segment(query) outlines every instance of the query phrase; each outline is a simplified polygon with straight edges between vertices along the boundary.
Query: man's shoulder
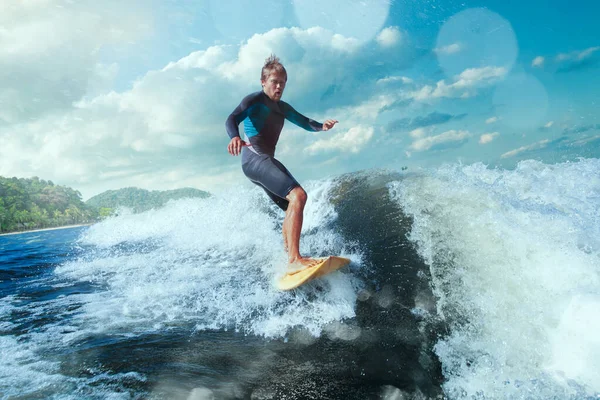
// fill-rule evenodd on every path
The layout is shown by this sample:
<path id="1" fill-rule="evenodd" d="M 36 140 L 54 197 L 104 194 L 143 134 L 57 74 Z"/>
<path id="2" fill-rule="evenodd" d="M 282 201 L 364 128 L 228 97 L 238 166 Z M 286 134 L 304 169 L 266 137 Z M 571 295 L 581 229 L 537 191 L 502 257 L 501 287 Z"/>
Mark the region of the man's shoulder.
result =
<path id="1" fill-rule="evenodd" d="M 278 104 L 280 108 L 283 112 L 286 112 L 293 109 L 290 104 L 282 100 L 281 99 L 278 103 Z"/>
<path id="2" fill-rule="evenodd" d="M 242 103 L 242 104 L 251 105 L 257 102 L 261 102 L 262 100 L 262 91 L 258 91 L 249 94 L 243 98 Z"/>

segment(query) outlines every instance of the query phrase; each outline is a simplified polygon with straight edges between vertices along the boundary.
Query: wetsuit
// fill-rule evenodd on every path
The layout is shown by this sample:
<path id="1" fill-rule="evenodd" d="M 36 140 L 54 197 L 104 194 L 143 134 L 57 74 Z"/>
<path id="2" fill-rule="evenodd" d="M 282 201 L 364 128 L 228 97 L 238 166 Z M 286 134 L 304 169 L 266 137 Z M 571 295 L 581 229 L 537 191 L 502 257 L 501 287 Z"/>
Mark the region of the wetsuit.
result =
<path id="1" fill-rule="evenodd" d="M 283 210 L 287 210 L 288 202 L 285 198 L 291 190 L 300 185 L 283 164 L 274 158 L 275 150 L 285 119 L 309 131 L 322 131 L 323 125 L 299 113 L 284 101 L 273 101 L 262 91 L 247 95 L 235 110 L 231 113 L 226 122 L 227 133 L 231 139 L 240 136 L 238 124 L 243 121 L 246 138 L 250 145 L 242 148 L 242 169 L 245 175 L 254 183 L 262 187 L 270 198 Z"/>

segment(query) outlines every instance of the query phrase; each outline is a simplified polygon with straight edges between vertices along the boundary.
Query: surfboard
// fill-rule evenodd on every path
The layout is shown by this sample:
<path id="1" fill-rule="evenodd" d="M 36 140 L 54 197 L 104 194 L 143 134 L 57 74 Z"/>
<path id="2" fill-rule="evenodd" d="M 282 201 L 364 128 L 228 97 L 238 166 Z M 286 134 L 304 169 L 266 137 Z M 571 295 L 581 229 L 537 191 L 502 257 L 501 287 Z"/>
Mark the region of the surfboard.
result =
<path id="1" fill-rule="evenodd" d="M 319 263 L 304 270 L 291 274 L 287 274 L 277 281 L 277 287 L 281 290 L 290 290 L 298 287 L 305 283 L 333 272 L 349 264 L 351 259 L 335 256 L 330 256 L 322 259 L 321 258 Z"/>

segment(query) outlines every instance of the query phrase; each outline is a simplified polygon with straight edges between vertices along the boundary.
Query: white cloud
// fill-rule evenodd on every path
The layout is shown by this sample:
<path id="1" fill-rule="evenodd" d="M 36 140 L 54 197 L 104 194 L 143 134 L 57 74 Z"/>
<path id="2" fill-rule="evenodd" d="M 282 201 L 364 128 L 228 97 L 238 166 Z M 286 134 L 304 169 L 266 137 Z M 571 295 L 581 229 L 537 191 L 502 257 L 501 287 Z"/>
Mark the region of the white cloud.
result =
<path id="1" fill-rule="evenodd" d="M 0 122 L 11 124 L 37 117 L 53 110 L 69 109 L 73 101 L 79 100 L 91 86 L 97 93 L 103 83 L 110 82 L 115 73 L 114 68 L 99 65 L 99 49 L 138 39 L 150 32 L 151 20 L 145 11 L 132 7 L 132 3 L 124 4 L 116 0 L 110 0 L 100 3 L 86 0 L 69 4 L 56 0 L 10 2 L 10 6 L 4 7 L 0 16 L 0 84 L 2 91 L 0 98 Z"/>
<path id="2" fill-rule="evenodd" d="M 561 53 L 556 56 L 556 61 L 560 62 L 565 61 L 571 60 L 582 61 L 592 56 L 596 52 L 600 50 L 600 46 L 594 46 L 596 47 L 591 47 L 584 50 L 579 51 L 575 51 L 568 53 Z"/>
<path id="3" fill-rule="evenodd" d="M 318 140 L 306 148 L 306 152 L 310 154 L 315 154 L 321 152 L 338 151 L 343 152 L 358 153 L 372 139 L 374 132 L 374 128 L 367 126 L 356 126 L 348 130 L 348 131 L 336 134 L 331 138 Z M 322 133 L 326 134 L 327 132 Z"/>
<path id="4" fill-rule="evenodd" d="M 549 139 L 545 139 L 538 142 L 534 143 L 530 145 L 523 146 L 513 150 L 507 152 L 501 155 L 501 158 L 505 158 L 512 157 L 524 152 L 534 150 L 540 149 L 546 147 L 547 145 L 550 141 Z"/>
<path id="5" fill-rule="evenodd" d="M 545 128 L 549 128 L 553 126 L 554 125 L 554 121 L 549 121 L 548 123 L 544 125 Z"/>
<path id="6" fill-rule="evenodd" d="M 496 116 L 489 118 L 485 121 L 487 125 L 488 124 L 491 124 L 496 122 L 499 121 L 499 118 Z"/>
<path id="7" fill-rule="evenodd" d="M 385 47 L 392 47 L 398 45 L 402 39 L 402 35 L 398 27 L 392 26 L 394 27 L 388 27 L 382 30 L 378 35 L 376 39 L 380 46 Z"/>
<path id="8" fill-rule="evenodd" d="M 578 60 L 581 60 L 586 59 L 593 55 L 593 53 L 594 53 L 600 50 L 600 46 L 595 46 L 597 47 L 592 47 L 584 50 L 578 53 L 576 57 L 577 57 Z"/>
<path id="9" fill-rule="evenodd" d="M 450 130 L 436 136 L 424 137 L 420 138 L 416 140 L 410 145 L 410 149 L 416 151 L 425 151 L 438 146 L 455 142 L 462 142 L 466 140 L 470 135 L 469 131 L 455 130 Z"/>
<path id="10" fill-rule="evenodd" d="M 534 58 L 532 62 L 532 67 L 541 67 L 544 65 L 545 59 L 543 56 L 538 56 Z"/>
<path id="11" fill-rule="evenodd" d="M 461 51 L 462 47 L 459 43 L 455 43 L 450 45 L 439 48 L 435 48 L 434 51 L 437 54 L 445 54 L 443 55 L 455 54 Z"/>
<path id="12" fill-rule="evenodd" d="M 409 84 L 414 82 L 412 79 L 404 76 L 392 76 L 390 77 L 382 78 L 377 80 L 376 83 L 379 85 L 383 85 L 396 83 Z"/>
<path id="13" fill-rule="evenodd" d="M 481 135 L 479 140 L 479 144 L 486 144 L 492 142 L 499 134 L 498 132 L 494 132 L 492 133 L 486 133 Z"/>
<path id="14" fill-rule="evenodd" d="M 438 81 L 435 87 L 427 85 L 418 90 L 411 93 L 411 97 L 417 100 L 424 101 L 437 98 L 445 98 L 470 97 L 475 89 L 491 85 L 502 79 L 508 73 L 505 67 L 484 67 L 482 68 L 472 68 L 464 71 L 456 77 L 454 83 L 447 84 L 445 80 Z"/>
<path id="15" fill-rule="evenodd" d="M 425 136 L 427 132 L 425 128 L 418 128 L 411 131 L 410 134 L 411 137 L 416 139 L 421 138 Z"/>
<path id="16" fill-rule="evenodd" d="M 290 77 L 284 99 L 305 115 L 321 121 L 328 116 L 356 127 L 335 136 L 336 140 L 318 141 L 311 146 L 312 151 L 338 151 L 357 152 L 371 140 L 374 130 L 365 125 L 375 121 L 380 111 L 398 100 L 398 93 L 380 93 L 374 80 L 363 86 L 366 91 L 358 103 L 345 93 L 355 94 L 359 82 L 355 70 L 364 64 L 364 54 L 350 41 L 319 28 L 304 30 L 293 28 L 273 30 L 253 37 L 240 47 L 221 45 L 196 52 L 140 77 L 129 90 L 107 92 L 90 86 L 86 80 L 83 90 L 60 109 L 32 118 L 19 117 L 7 126 L 0 126 L 0 176 L 38 176 L 77 188 L 86 196 L 96 194 L 101 189 L 134 185 L 154 189 L 177 187 L 177 178 L 184 182 L 195 182 L 196 187 L 212 189 L 201 184 L 219 184 L 210 176 L 221 176 L 232 169 L 239 172 L 239 161 L 226 153 L 227 137 L 224 124 L 226 118 L 244 96 L 259 89 L 259 73 L 265 58 L 273 52 L 283 60 Z M 285 124 L 283 146 L 300 143 L 311 135 L 295 136 L 293 124 Z M 119 65 L 96 65 L 97 75 L 107 80 L 113 79 Z M 343 90 L 327 102 L 321 97 L 335 83 Z M 302 165 L 303 159 L 294 156 L 288 166 Z M 345 67 L 323 70 L 322 65 L 338 64 Z M 232 174 L 243 182 L 243 173 Z"/>

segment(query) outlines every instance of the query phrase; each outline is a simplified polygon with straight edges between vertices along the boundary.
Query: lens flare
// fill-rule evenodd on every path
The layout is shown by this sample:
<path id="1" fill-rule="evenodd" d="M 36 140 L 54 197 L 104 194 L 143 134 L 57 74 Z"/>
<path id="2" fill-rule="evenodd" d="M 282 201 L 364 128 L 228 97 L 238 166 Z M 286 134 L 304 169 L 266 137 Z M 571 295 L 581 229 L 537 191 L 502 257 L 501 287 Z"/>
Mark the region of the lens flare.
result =
<path id="1" fill-rule="evenodd" d="M 272 29 L 277 28 L 282 26 L 283 12 L 283 2 L 276 2 L 265 0 L 210 0 L 210 13 L 216 29 L 224 36 L 235 41 L 241 41 L 246 40 L 257 33 L 264 33 Z M 249 16 L 248 10 L 261 10 L 258 12 L 254 12 Z"/>
<path id="2" fill-rule="evenodd" d="M 370 40 L 379 32 L 386 20 L 389 13 L 390 2 L 386 0 L 372 0 L 368 1 L 352 0 L 331 0 L 327 1 L 313 0 L 294 0 L 293 3 L 296 14 L 301 26 L 306 29 L 317 26 L 327 29 L 347 37 L 351 37 L 363 42 Z"/>
<path id="3" fill-rule="evenodd" d="M 480 8 L 471 8 L 456 14 L 449 19 L 442 27 L 438 35 L 435 51 L 441 68 L 449 76 L 455 76 L 469 68 L 481 68 L 489 66 L 502 67 L 510 70 L 514 64 L 518 53 L 518 46 L 515 34 L 510 23 L 499 15 L 486 9 Z"/>

